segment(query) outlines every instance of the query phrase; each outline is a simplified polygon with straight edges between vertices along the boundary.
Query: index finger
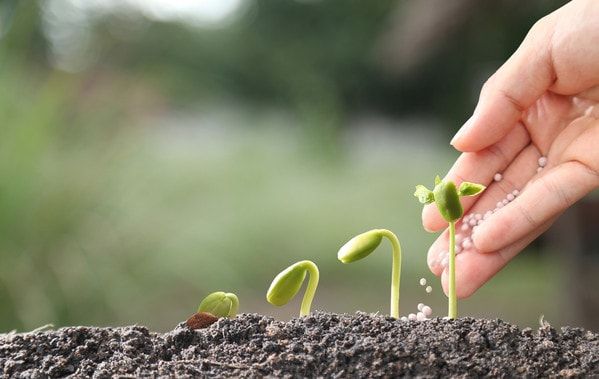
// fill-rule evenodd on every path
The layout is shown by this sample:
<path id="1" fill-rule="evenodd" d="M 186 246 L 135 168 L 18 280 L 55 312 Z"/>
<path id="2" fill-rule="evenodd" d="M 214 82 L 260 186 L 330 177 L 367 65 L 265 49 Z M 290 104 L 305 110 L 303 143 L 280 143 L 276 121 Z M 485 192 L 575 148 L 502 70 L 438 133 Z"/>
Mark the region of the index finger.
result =
<path id="1" fill-rule="evenodd" d="M 483 86 L 478 103 L 472 117 L 465 124 L 452 139 L 451 144 L 460 151 L 478 151 L 492 145 L 504 137 L 522 116 L 523 112 L 527 109 L 549 89 L 556 79 L 551 56 L 551 36 L 555 22 L 555 14 L 551 14 L 537 22 L 531 29 L 518 49 L 489 79 Z"/>

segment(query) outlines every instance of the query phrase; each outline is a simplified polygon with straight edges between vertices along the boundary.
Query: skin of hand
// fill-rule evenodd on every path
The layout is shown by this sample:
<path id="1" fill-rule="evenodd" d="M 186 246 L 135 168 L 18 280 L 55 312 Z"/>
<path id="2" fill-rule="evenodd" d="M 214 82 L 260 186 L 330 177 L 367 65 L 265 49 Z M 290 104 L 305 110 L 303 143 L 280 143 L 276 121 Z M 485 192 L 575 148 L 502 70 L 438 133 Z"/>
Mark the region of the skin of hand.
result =
<path id="1" fill-rule="evenodd" d="M 462 153 L 446 176 L 458 185 L 463 181 L 477 182 L 489 186 L 482 196 L 462 198 L 465 214 L 487 212 L 516 188 L 522 192 L 512 202 L 494 213 L 478 227 L 472 236 L 475 249 L 466 251 L 456 257 L 456 285 L 458 297 L 463 298 L 471 295 L 552 224 L 561 213 L 599 185 L 599 0 L 575 0 L 538 21 L 531 29 L 518 49 L 482 87 L 479 100 L 472 117 L 463 126 L 450 143 Z M 448 249 L 448 233 L 446 229 L 428 251 L 429 267 L 436 276 L 441 275 L 443 288 L 446 293 L 448 272 L 438 264 L 437 256 Z M 432 204 L 425 207 L 422 216 L 425 229 L 432 232 L 443 230 L 447 225 Z M 538 159 L 541 155 L 547 157 L 547 166 L 537 173 Z M 494 182 L 493 175 L 498 172 L 503 174 L 502 181 Z"/>

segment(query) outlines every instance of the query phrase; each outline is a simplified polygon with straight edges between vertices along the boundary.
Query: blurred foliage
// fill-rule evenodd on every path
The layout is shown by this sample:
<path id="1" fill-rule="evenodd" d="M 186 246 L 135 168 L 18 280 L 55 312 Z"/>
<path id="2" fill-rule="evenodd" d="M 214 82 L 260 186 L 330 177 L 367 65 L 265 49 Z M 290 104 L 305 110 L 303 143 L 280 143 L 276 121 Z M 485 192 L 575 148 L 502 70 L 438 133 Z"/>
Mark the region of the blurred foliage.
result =
<path id="1" fill-rule="evenodd" d="M 322 280 L 314 308 L 341 311 L 386 309 L 390 254 L 380 251 L 367 261 L 350 267 L 339 264 L 334 256 L 340 244 L 356 233 L 378 226 L 397 231 L 405 251 L 406 272 L 402 292 L 402 314 L 413 310 L 423 295 L 416 281 L 425 271 L 425 253 L 434 236 L 421 231 L 419 205 L 412 197 L 413 186 L 445 171 L 454 157 L 444 139 L 470 111 L 474 100 L 471 87 L 482 61 L 497 63 L 509 55 L 534 21 L 555 3 L 497 2 L 478 7 L 453 38 L 408 77 L 391 78 L 379 68 L 372 51 L 391 14 L 402 2 L 325 1 L 309 2 L 262 0 L 249 3 L 241 18 L 222 28 L 199 28 L 179 23 L 151 21 L 136 13 L 100 13 L 89 22 L 88 65 L 69 73 L 56 68 L 51 42 L 44 27 L 44 2 L 24 1 L 2 2 L 0 63 L 0 330 L 29 329 L 52 321 L 55 325 L 137 323 L 164 329 L 187 317 L 204 295 L 215 290 L 234 291 L 240 296 L 241 312 L 258 311 L 286 317 L 286 311 L 270 309 L 263 297 L 273 275 L 295 260 L 312 259 L 321 266 Z M 472 314 L 510 316 L 516 321 L 536 323 L 537 314 L 521 314 L 517 306 L 487 313 L 489 297 L 504 305 L 515 295 L 510 283 L 522 274 L 517 268 L 470 302 Z M 520 265 L 531 285 L 516 292 L 534 298 L 529 309 L 560 317 L 548 297 L 553 287 L 534 287 L 553 275 L 552 262 L 523 258 Z M 444 300 L 437 287 L 431 301 L 440 315 L 444 313 Z"/>

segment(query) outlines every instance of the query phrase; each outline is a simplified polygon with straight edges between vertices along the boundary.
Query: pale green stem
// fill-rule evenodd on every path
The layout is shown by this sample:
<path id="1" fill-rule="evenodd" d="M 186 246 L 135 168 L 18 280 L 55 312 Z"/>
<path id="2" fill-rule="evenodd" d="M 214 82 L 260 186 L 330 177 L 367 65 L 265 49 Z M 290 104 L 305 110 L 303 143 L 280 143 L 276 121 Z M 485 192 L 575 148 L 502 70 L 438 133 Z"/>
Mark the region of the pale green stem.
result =
<path id="1" fill-rule="evenodd" d="M 319 271 L 316 265 L 310 261 L 304 261 L 303 265 L 309 274 L 309 279 L 308 283 L 301 305 L 300 312 L 300 316 L 305 316 L 309 315 L 311 307 L 312 301 L 314 297 L 318 284 L 319 280 Z"/>
<path id="2" fill-rule="evenodd" d="M 448 284 L 449 288 L 448 311 L 448 317 L 452 319 L 457 318 L 457 300 L 456 291 L 455 268 L 455 221 L 449 222 L 449 273 Z"/>
<path id="3" fill-rule="evenodd" d="M 400 289 L 401 259 L 402 261 L 401 247 L 399 241 L 395 235 L 395 234 L 390 231 L 385 229 L 381 229 L 380 232 L 391 242 L 392 246 L 393 259 L 392 264 L 391 296 L 390 301 L 390 315 L 395 318 L 399 318 Z"/>

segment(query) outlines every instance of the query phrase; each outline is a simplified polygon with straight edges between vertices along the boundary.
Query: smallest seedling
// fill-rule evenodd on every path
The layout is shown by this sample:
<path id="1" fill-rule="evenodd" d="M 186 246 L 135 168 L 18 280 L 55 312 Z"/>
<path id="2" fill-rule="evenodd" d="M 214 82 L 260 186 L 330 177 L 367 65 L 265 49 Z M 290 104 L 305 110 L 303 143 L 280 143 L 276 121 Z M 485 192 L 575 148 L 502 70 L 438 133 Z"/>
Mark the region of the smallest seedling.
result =
<path id="1" fill-rule="evenodd" d="M 210 294 L 202 300 L 198 308 L 198 313 L 204 312 L 209 313 L 219 318 L 222 317 L 227 317 L 232 318 L 236 316 L 239 306 L 239 302 L 238 298 L 235 294 L 219 291 Z"/>

